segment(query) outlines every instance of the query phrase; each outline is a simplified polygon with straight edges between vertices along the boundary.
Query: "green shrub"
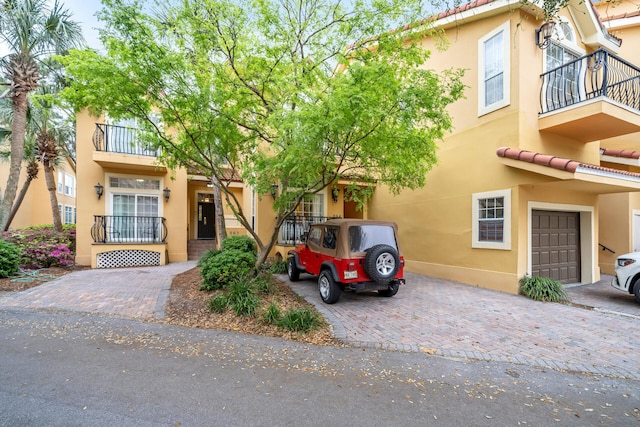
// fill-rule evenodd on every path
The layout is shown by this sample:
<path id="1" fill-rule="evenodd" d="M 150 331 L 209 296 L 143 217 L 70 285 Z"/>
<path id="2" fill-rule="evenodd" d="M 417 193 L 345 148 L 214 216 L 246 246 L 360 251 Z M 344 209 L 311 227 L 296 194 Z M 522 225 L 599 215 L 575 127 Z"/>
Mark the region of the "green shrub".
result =
<path id="1" fill-rule="evenodd" d="M 220 295 L 212 296 L 209 300 L 207 307 L 209 311 L 213 311 L 218 313 L 222 313 L 226 311 L 229 306 L 229 302 L 227 296 L 224 294 L 218 294 Z"/>
<path id="2" fill-rule="evenodd" d="M 5 278 L 13 276 L 18 272 L 20 265 L 20 251 L 16 245 L 3 239 L 0 239 L 0 278 Z"/>
<path id="3" fill-rule="evenodd" d="M 562 286 L 562 284 L 554 279 L 534 276 L 525 276 L 519 280 L 520 286 L 520 294 L 538 301 L 559 302 L 565 302 L 569 301 L 568 295 Z"/>
<path id="4" fill-rule="evenodd" d="M 257 278 L 247 277 L 245 276 L 231 282 L 226 293 L 229 304 L 235 313 L 236 315 L 250 317 L 254 316 L 260 303 L 260 298 L 255 294 L 256 290 L 256 284 Z"/>
<path id="5" fill-rule="evenodd" d="M 320 325 L 321 321 L 317 313 L 305 307 L 300 309 L 291 309 L 286 312 L 283 317 L 279 321 L 277 326 L 294 331 L 308 332 Z"/>
<path id="6" fill-rule="evenodd" d="M 271 281 L 271 278 L 267 275 L 262 274 L 253 278 L 253 287 L 255 291 L 266 295 L 272 294 L 274 291 L 274 287 Z"/>
<path id="7" fill-rule="evenodd" d="M 269 266 L 267 270 L 268 274 L 286 274 L 287 272 L 287 261 L 273 261 Z"/>
<path id="8" fill-rule="evenodd" d="M 197 263 L 197 267 L 201 268 L 201 267 L 209 261 L 209 259 L 219 254 L 221 251 L 217 249 L 208 249 L 200 258 Z"/>
<path id="9" fill-rule="evenodd" d="M 269 306 L 267 310 L 263 315 L 263 321 L 268 324 L 272 324 L 277 325 L 280 321 L 282 315 L 281 311 L 277 305 L 273 301 Z"/>
<path id="10" fill-rule="evenodd" d="M 76 242 L 75 225 L 69 224 L 63 227 L 63 232 L 59 233 L 54 230 L 52 225 L 42 225 L 29 227 L 10 232 L 2 233 L 6 240 L 14 244 L 18 247 L 20 254 L 20 265 L 24 268 L 43 268 L 57 266 L 68 266 L 74 264 Z"/>
<path id="11" fill-rule="evenodd" d="M 244 252 L 234 249 L 229 249 L 221 252 L 207 259 L 203 264 L 200 271 L 203 281 L 202 290 L 212 290 L 221 289 L 233 280 L 253 273 L 256 260 L 255 254 Z"/>
<path id="12" fill-rule="evenodd" d="M 257 253 L 255 241 L 251 237 L 244 235 L 235 235 L 227 238 L 223 240 L 221 246 L 223 251 L 232 250 L 236 250 L 256 255 Z"/>

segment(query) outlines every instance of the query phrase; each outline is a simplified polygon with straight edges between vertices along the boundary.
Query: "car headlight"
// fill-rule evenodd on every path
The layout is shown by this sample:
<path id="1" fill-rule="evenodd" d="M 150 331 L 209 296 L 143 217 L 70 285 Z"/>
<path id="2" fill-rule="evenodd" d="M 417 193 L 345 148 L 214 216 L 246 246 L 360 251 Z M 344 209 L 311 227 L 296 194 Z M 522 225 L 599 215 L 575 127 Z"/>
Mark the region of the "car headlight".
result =
<path id="1" fill-rule="evenodd" d="M 621 258 L 619 259 L 617 259 L 617 265 L 620 267 L 625 267 L 632 264 L 636 262 L 637 261 L 633 259 Z"/>

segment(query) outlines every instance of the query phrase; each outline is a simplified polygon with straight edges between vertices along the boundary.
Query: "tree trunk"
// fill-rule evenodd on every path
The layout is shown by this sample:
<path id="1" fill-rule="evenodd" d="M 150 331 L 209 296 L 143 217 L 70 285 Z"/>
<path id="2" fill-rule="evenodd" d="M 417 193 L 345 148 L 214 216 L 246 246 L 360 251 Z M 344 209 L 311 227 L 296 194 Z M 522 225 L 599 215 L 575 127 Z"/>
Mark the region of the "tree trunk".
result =
<path id="1" fill-rule="evenodd" d="M 212 178 L 214 201 L 215 210 L 216 226 L 216 246 L 221 249 L 221 244 L 223 240 L 227 238 L 226 224 L 225 221 L 223 204 L 221 194 L 220 185 L 221 185 L 217 178 L 214 175 Z"/>
<path id="2" fill-rule="evenodd" d="M 44 165 L 45 178 L 50 197 L 50 202 L 52 211 L 53 223 L 54 229 L 58 232 L 62 232 L 62 224 L 56 193 L 56 187 L 54 177 L 54 170 L 51 166 Z"/>
<path id="3" fill-rule="evenodd" d="M 21 166 L 24 155 L 24 146 L 26 127 L 27 105 L 27 92 L 18 91 L 12 100 L 13 104 L 13 121 L 11 139 L 10 164 L 9 174 L 3 198 L 0 204 L 0 230 L 6 230 L 8 226 L 9 215 L 13 206 L 16 195 L 19 182 Z"/>
<path id="4" fill-rule="evenodd" d="M 260 270 L 267 261 L 269 254 L 273 248 L 278 242 L 279 231 L 286 215 L 277 214 L 276 221 L 273 232 L 269 241 L 265 246 L 260 248 L 255 266 L 256 270 Z"/>
<path id="5" fill-rule="evenodd" d="M 23 185 L 20 192 L 17 197 L 15 202 L 7 219 L 6 225 L 3 231 L 7 231 L 10 227 L 11 223 L 20 207 L 23 200 L 26 194 L 32 180 L 32 178 L 28 176 Z"/>

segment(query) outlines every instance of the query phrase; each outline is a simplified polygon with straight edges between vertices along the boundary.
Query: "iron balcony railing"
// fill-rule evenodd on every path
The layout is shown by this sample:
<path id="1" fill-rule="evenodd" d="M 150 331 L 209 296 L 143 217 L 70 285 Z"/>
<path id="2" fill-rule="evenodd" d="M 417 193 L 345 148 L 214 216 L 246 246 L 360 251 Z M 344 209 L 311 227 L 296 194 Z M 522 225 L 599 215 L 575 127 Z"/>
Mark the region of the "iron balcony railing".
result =
<path id="1" fill-rule="evenodd" d="M 139 140 L 139 130 L 134 128 L 96 123 L 96 128 L 93 135 L 93 143 L 96 150 L 98 151 L 137 155 L 153 157 L 157 157 L 160 151 L 156 149 L 152 149 L 146 144 Z"/>
<path id="2" fill-rule="evenodd" d="M 280 229 L 278 241 L 278 244 L 284 246 L 293 246 L 299 244 L 304 243 L 307 234 L 312 224 L 322 223 L 330 219 L 340 217 L 310 216 L 305 216 L 291 215 L 285 219 Z"/>
<path id="3" fill-rule="evenodd" d="M 165 220 L 163 217 L 143 216 L 118 216 L 94 215 L 94 223 L 91 229 L 91 233 L 94 243 L 101 243 L 105 244 L 114 243 L 165 243 L 167 236 L 167 229 L 165 225 Z"/>
<path id="4" fill-rule="evenodd" d="M 542 74 L 542 86 L 540 96 L 542 114 L 600 97 L 605 97 L 611 100 L 636 110 L 640 110 L 640 68 L 604 50 L 600 49 Z"/>

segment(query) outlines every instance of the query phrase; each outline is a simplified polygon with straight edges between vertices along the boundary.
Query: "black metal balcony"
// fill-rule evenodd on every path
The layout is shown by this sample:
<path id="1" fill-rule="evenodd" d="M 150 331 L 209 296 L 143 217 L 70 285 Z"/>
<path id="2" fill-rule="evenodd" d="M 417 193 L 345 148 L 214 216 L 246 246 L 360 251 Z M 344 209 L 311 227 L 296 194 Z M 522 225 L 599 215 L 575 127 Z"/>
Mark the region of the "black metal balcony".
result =
<path id="1" fill-rule="evenodd" d="M 284 246 L 293 246 L 299 244 L 304 243 L 307 234 L 312 224 L 322 223 L 330 219 L 340 217 L 310 216 L 302 216 L 292 215 L 285 219 L 280 229 L 278 241 L 278 244 Z"/>
<path id="2" fill-rule="evenodd" d="M 112 125 L 96 123 L 96 128 L 93 135 L 93 140 L 94 148 L 98 151 L 137 155 L 152 157 L 157 157 L 160 151 L 156 149 L 152 149 L 146 144 L 140 141 L 140 134 L 138 129 Z"/>
<path id="3" fill-rule="evenodd" d="M 144 244 L 165 243 L 167 236 L 167 229 L 165 225 L 165 219 L 161 217 L 137 216 L 116 216 L 94 215 L 94 223 L 91 229 L 91 233 L 94 243 L 112 244 L 116 243 L 123 244 Z"/>
<path id="4" fill-rule="evenodd" d="M 604 97 L 621 105 L 629 107 L 640 112 L 640 68 L 604 50 L 600 49 L 542 74 L 542 85 L 540 94 L 541 114 L 547 113 L 600 97 Z"/>

